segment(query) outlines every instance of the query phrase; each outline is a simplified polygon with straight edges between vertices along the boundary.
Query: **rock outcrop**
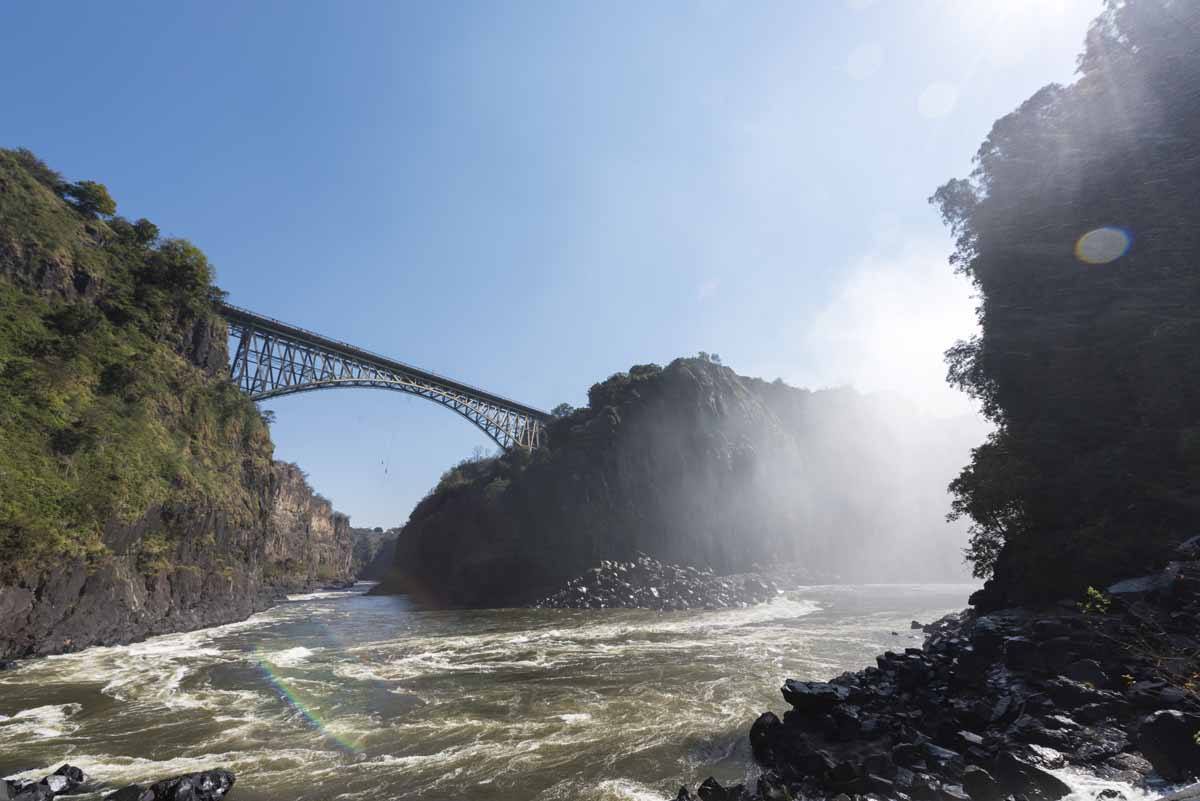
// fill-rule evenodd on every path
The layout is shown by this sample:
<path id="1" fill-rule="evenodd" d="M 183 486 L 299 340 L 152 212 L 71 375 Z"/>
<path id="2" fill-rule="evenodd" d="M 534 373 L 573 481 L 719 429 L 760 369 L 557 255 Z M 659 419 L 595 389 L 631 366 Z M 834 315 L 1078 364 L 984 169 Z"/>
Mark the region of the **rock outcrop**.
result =
<path id="1" fill-rule="evenodd" d="M 549 423 L 548 445 L 531 453 L 511 452 L 497 459 L 465 462 L 445 474 L 436 489 L 416 506 L 396 543 L 396 577 L 380 590 L 406 592 L 422 603 L 441 606 L 524 605 L 545 597 L 602 561 L 630 561 L 642 552 L 665 562 L 710 569 L 719 574 L 742 573 L 775 561 L 799 562 L 819 573 L 857 578 L 945 576 L 962 569 L 956 553 L 963 533 L 944 524 L 945 486 L 974 437 L 947 427 L 936 438 L 915 410 L 848 390 L 808 391 L 737 375 L 733 370 L 704 358 L 678 359 L 665 368 L 642 364 L 592 387 L 588 405 Z M 928 441 L 948 443 L 943 454 L 930 455 Z"/>
<path id="2" fill-rule="evenodd" d="M 313 491 L 301 469 L 295 464 L 275 462 L 272 473 L 270 513 L 266 529 L 268 536 L 263 544 L 262 555 L 269 578 L 284 589 L 302 589 L 319 585 L 342 584 L 353 580 L 353 537 L 347 516 L 333 510 L 331 502 Z"/>
<path id="3" fill-rule="evenodd" d="M 259 488 L 263 498 L 258 526 L 236 526 L 214 510 L 154 508 L 131 526 L 111 526 L 104 538 L 110 553 L 96 560 L 72 559 L 7 580 L 0 588 L 0 657 L 15 657 L 75 651 L 91 645 L 122 644 L 157 634 L 189 630 L 240 620 L 271 605 L 286 593 L 352 582 L 350 522 L 310 489 L 301 471 L 293 464 L 276 463 Z"/>
<path id="4" fill-rule="evenodd" d="M 1009 797 L 1056 801 L 1070 789 L 1049 771 L 1073 764 L 1108 779 L 1137 783 L 1154 773 L 1171 782 L 1200 779 L 1200 699 L 1195 682 L 1200 673 L 1200 561 L 1178 562 L 1144 585 L 1154 588 L 1135 596 L 1106 594 L 1081 605 L 1063 604 L 1047 609 L 1013 609 L 982 615 L 969 611 L 926 626 L 925 646 L 878 656 L 877 666 L 822 682 L 787 680 L 781 690 L 789 709 L 781 718 L 771 711 L 762 714 L 748 732 L 753 755 L 765 772 L 756 787 L 723 787 L 711 779 L 697 790 L 702 801 L 731 801 L 869 794 L 889 798 L 997 801 Z"/>

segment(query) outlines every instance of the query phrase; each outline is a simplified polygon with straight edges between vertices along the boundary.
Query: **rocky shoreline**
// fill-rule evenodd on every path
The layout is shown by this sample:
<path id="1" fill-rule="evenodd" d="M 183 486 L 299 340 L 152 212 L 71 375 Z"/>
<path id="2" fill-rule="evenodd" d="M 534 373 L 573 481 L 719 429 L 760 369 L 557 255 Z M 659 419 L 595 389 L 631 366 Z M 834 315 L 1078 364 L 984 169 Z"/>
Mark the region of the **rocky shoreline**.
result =
<path id="1" fill-rule="evenodd" d="M 129 785 L 103 796 L 106 801 L 219 801 L 235 784 L 235 774 L 223 769 L 213 769 L 196 773 L 182 775 L 145 785 L 139 784 Z M 82 769 L 65 763 L 54 772 L 37 781 L 28 780 L 20 781 L 0 779 L 0 801 L 48 801 L 60 796 L 71 796 L 102 791 Z"/>
<path id="2" fill-rule="evenodd" d="M 1073 765 L 1103 778 L 1152 789 L 1200 778 L 1200 538 L 1196 538 L 1180 547 L 1179 559 L 1157 574 L 1120 582 L 1079 602 L 1064 602 L 1047 609 L 1012 609 L 981 615 L 969 610 L 925 626 L 925 646 L 878 656 L 877 665 L 824 682 L 787 680 L 781 690 L 791 708 L 781 717 L 766 711 L 754 722 L 749 735 L 754 759 L 764 770 L 755 787 L 723 787 L 711 777 L 693 793 L 681 787 L 678 801 L 779 801 L 798 797 L 847 799 L 854 796 L 923 801 L 1000 801 L 1007 798 L 1056 801 L 1071 789 L 1050 771 Z M 1105 791 L 1104 799 L 1119 799 L 1118 791 Z"/>
<path id="3" fill-rule="evenodd" d="M 719 577 L 710 570 L 664 563 L 644 554 L 632 561 L 604 561 L 586 573 L 571 580 L 560 590 L 534 604 L 534 608 L 556 608 L 565 609 L 644 608 L 665 611 L 743 607 L 772 600 L 781 592 L 774 582 L 760 574 L 750 573 Z"/>

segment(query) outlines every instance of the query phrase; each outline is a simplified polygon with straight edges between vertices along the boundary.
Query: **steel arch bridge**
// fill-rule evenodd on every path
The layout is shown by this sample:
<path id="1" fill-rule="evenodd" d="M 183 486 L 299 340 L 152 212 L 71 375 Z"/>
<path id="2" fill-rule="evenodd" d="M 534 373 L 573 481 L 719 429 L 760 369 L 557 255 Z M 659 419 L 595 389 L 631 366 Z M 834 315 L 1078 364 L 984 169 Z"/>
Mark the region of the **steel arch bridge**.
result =
<path id="1" fill-rule="evenodd" d="M 409 393 L 446 407 L 472 422 L 503 448 L 535 449 L 545 441 L 545 421 L 551 416 L 545 412 L 471 386 L 254 313 L 222 302 L 217 309 L 228 323 L 231 335 L 236 342 L 231 360 L 231 378 L 242 391 L 257 401 L 296 393 L 342 387 L 374 387 Z"/>

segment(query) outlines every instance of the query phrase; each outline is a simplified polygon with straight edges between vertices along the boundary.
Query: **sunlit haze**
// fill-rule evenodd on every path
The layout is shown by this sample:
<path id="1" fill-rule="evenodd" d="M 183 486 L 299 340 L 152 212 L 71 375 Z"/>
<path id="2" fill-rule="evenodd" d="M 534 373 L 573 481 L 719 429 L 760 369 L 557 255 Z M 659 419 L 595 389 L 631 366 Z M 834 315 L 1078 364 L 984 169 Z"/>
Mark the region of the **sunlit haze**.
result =
<path id="1" fill-rule="evenodd" d="M 206 251 L 231 302 L 547 409 L 561 402 L 583 405 L 589 384 L 632 365 L 713 350 L 737 372 L 814 388 L 848 384 L 903 396 L 938 418 L 975 414 L 969 400 L 945 385 L 941 352 L 974 329 L 971 289 L 946 263 L 951 241 L 927 198 L 944 180 L 970 172 L 972 155 L 994 121 L 1049 81 L 1069 82 L 1096 2 L 857 1 L 844 3 L 516 4 L 341 4 L 143 5 L 26 4 L 5 10 L 0 53 L 6 112 L 0 116 L 0 146 L 27 146 L 69 177 L 103 179 L 129 219 L 144 215 Z M 361 525 L 398 525 L 449 464 L 492 442 L 456 415 L 399 393 L 357 390 L 270 400 L 278 457 L 302 464 L 314 486 Z M 89 53 L 89 63 L 46 57 L 48 41 L 61 53 Z M 1113 243 L 1098 240 L 1088 252 L 1103 258 Z"/>

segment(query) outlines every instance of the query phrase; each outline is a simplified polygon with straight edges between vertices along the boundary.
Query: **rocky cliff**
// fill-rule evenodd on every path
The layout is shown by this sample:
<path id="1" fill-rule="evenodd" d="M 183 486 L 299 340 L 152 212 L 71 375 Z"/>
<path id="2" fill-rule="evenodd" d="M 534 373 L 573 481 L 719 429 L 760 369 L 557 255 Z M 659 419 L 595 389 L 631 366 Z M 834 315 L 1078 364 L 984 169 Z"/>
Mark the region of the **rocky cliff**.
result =
<path id="1" fill-rule="evenodd" d="M 944 487 L 975 435 L 943 428 L 944 453 L 930 454 L 924 444 L 931 424 L 913 410 L 846 390 L 812 392 L 744 377 L 705 359 L 679 359 L 667 366 L 639 365 L 590 388 L 588 406 L 550 423 L 549 445 L 532 453 L 514 452 L 497 459 L 464 462 L 444 475 L 437 488 L 418 504 L 396 543 L 396 577 L 380 590 L 406 592 L 431 605 L 501 605 L 534 602 L 604 560 L 630 560 L 640 552 L 665 561 L 712 569 L 719 573 L 740 572 L 771 560 L 799 561 L 821 572 L 852 577 L 924 578 L 954 574 L 962 533 L 941 521 L 947 506 Z"/>
<path id="2" fill-rule="evenodd" d="M 199 628 L 240 620 L 273 604 L 285 593 L 351 581 L 351 541 L 348 518 L 332 510 L 329 502 L 314 493 L 297 466 L 277 461 L 254 489 L 261 494 L 260 525 L 239 526 L 214 507 L 155 507 L 131 525 L 114 523 L 105 530 L 103 557 L 67 559 L 10 576 L 0 588 L 0 658 L 74 651 L 89 645 L 126 643 L 156 634 Z"/>
<path id="3" fill-rule="evenodd" d="M 263 607 L 281 592 L 350 579 L 349 522 L 311 491 L 297 467 L 275 463 L 267 425 L 256 408 L 221 376 L 228 359 L 226 325 L 212 310 L 212 272 L 202 253 L 183 240 L 162 240 L 151 222 L 123 220 L 102 186 L 85 182 L 69 184 L 26 151 L 0 151 L 0 657 L 52 653 L 237 620 Z"/>
<path id="4" fill-rule="evenodd" d="M 276 462 L 272 471 L 270 513 L 261 554 L 275 583 L 287 588 L 306 587 L 318 583 L 336 583 L 348 581 L 354 577 L 352 558 L 354 542 L 348 516 L 333 510 L 328 500 L 313 492 L 302 470 L 295 464 Z"/>
<path id="5" fill-rule="evenodd" d="M 398 528 L 384 529 L 351 528 L 353 543 L 352 565 L 351 570 L 354 577 L 359 580 L 376 581 L 383 579 L 390 573 L 394 558 L 396 538 L 399 532 Z"/>

